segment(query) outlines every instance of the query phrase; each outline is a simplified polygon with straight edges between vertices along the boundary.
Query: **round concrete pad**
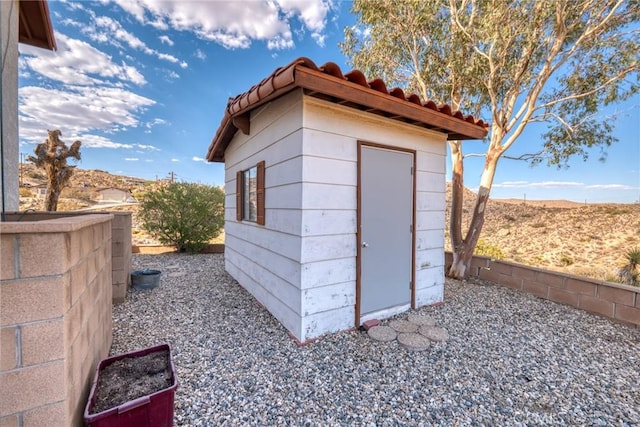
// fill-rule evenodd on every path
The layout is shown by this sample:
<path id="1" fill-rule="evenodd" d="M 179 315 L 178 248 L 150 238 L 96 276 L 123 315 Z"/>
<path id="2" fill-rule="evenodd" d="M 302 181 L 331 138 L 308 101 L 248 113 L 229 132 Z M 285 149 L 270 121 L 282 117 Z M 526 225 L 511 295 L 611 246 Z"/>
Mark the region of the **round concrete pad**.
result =
<path id="1" fill-rule="evenodd" d="M 448 334 L 445 329 L 439 327 L 431 326 L 423 326 L 419 328 L 419 333 L 424 336 L 433 341 L 441 341 L 443 342 L 447 340 Z"/>
<path id="2" fill-rule="evenodd" d="M 373 339 L 378 341 L 387 342 L 396 339 L 397 335 L 396 331 L 391 328 L 387 326 L 376 326 L 369 329 L 367 333 Z"/>
<path id="3" fill-rule="evenodd" d="M 413 314 L 409 314 L 408 318 L 409 322 L 413 323 L 420 326 L 435 326 L 436 323 L 434 319 L 428 316 L 424 315 Z"/>
<path id="4" fill-rule="evenodd" d="M 427 349 L 430 344 L 430 340 L 424 336 L 420 334 L 416 333 L 402 333 L 398 335 L 397 339 L 400 344 L 409 350 L 418 351 L 423 351 Z"/>
<path id="5" fill-rule="evenodd" d="M 418 331 L 418 325 L 405 320 L 393 320 L 389 322 L 389 326 L 399 333 L 412 333 Z"/>

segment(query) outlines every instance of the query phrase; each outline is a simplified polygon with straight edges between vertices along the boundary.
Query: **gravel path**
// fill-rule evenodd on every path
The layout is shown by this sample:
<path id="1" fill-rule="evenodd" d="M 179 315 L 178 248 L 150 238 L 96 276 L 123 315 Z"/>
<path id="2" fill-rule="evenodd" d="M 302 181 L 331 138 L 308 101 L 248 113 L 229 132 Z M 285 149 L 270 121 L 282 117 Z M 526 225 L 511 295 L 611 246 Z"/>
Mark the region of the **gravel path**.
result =
<path id="1" fill-rule="evenodd" d="M 431 315 L 450 335 L 446 343 L 434 343 L 424 352 L 407 351 L 396 342 L 375 342 L 364 333 L 355 331 L 333 334 L 307 347 L 297 348 L 281 325 L 224 271 L 223 255 L 163 255 L 133 255 L 133 269 L 151 268 L 163 270 L 160 287 L 150 292 L 131 291 L 123 304 L 114 307 L 114 336 L 112 355 L 167 342 L 171 344 L 179 381 L 175 409 L 175 424 L 199 426 L 236 425 L 503 425 L 606 425 L 625 426 L 640 425 L 640 331 L 586 313 L 491 284 L 447 281 L 444 306 L 420 309 L 417 313 Z M 395 318 L 406 319 L 406 313 Z"/>

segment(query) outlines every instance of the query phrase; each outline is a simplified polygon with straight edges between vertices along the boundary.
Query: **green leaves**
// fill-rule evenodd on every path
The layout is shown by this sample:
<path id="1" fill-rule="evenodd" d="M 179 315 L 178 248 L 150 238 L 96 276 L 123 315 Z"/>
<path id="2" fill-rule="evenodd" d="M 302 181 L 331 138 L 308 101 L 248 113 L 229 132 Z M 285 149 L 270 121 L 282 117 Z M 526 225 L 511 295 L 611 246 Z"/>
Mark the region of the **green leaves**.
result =
<path id="1" fill-rule="evenodd" d="M 485 116 L 492 124 L 489 138 L 493 149 L 508 150 L 530 122 L 547 122 L 550 128 L 543 145 L 540 157 L 531 156 L 533 163 L 545 160 L 551 164 L 565 164 L 571 154 L 584 154 L 575 144 L 588 148 L 598 144 L 604 149 L 615 141 L 610 136 L 613 120 L 597 116 L 604 106 L 627 99 L 639 91 L 640 25 L 639 1 L 593 0 L 532 0 L 517 2 L 506 0 L 355 0 L 351 11 L 359 17 L 355 26 L 345 29 L 345 39 L 341 46 L 353 65 L 372 77 L 382 77 L 391 86 L 396 85 L 407 91 L 419 93 L 423 98 L 449 104 L 468 113 Z M 586 136 L 591 130 L 597 138 Z M 598 123 L 585 125 L 586 120 Z"/>
<path id="2" fill-rule="evenodd" d="M 154 191 L 150 191 L 143 198 L 139 215 L 143 228 L 162 243 L 175 246 L 178 251 L 194 253 L 199 251 L 205 247 L 208 241 L 218 236 L 224 225 L 224 193 L 222 188 L 190 183 L 172 183 Z"/>

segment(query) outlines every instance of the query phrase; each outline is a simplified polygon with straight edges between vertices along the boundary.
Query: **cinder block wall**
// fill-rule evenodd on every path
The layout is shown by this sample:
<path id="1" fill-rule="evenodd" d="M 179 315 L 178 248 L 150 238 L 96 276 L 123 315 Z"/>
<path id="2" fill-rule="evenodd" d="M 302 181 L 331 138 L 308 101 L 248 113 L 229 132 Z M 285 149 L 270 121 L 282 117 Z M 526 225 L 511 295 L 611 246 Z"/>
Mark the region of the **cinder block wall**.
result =
<path id="1" fill-rule="evenodd" d="M 131 261 L 132 247 L 132 236 L 131 232 L 132 220 L 130 212 L 111 212 L 113 213 L 105 213 L 114 217 L 111 223 L 112 247 L 112 287 L 113 303 L 116 304 L 123 302 L 126 296 L 126 292 L 130 284 Z M 89 214 L 81 212 L 53 212 L 40 211 L 27 213 L 11 212 L 6 214 L 7 221 L 18 221 L 22 222 L 39 221 L 65 217 L 69 217 Z M 92 213 L 95 214 L 105 214 L 103 213 Z"/>
<path id="2" fill-rule="evenodd" d="M 130 212 L 119 212 L 113 213 L 114 218 L 111 224 L 112 248 L 112 296 L 114 304 L 119 304 L 125 300 L 127 290 L 130 285 L 131 279 L 132 241 L 132 220 Z"/>
<path id="3" fill-rule="evenodd" d="M 553 301 L 607 317 L 621 323 L 640 328 L 640 287 L 636 287 L 571 275 L 503 261 L 494 260 L 483 256 L 474 256 L 471 265 L 470 275 L 502 285 L 523 291 Z M 449 251 L 445 253 L 447 269 L 452 263 L 452 255 Z"/>
<path id="4" fill-rule="evenodd" d="M 0 415 L 0 425 L 35 426 L 82 426 L 84 409 L 95 367 L 100 360 L 107 356 L 112 340 L 112 253 L 111 222 L 114 216 L 101 214 L 76 216 L 36 222 L 4 222 L 0 223 Z"/>

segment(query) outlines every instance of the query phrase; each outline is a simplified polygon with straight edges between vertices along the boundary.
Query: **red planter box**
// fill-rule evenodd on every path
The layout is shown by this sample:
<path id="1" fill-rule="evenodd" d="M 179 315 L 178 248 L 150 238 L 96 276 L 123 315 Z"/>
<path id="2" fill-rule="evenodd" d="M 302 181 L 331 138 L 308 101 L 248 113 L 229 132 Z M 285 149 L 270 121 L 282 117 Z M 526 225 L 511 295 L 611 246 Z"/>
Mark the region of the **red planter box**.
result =
<path id="1" fill-rule="evenodd" d="M 174 403 L 174 398 L 177 382 L 169 344 L 163 344 L 158 346 L 152 347 L 134 352 L 118 355 L 102 360 L 96 369 L 94 380 L 84 414 L 85 424 L 94 427 L 169 427 L 173 425 Z M 105 367 L 121 359 L 139 357 L 160 351 L 168 351 L 171 376 L 171 386 L 149 395 L 144 396 L 98 413 L 91 414 L 97 398 L 96 394 L 101 372 Z"/>

